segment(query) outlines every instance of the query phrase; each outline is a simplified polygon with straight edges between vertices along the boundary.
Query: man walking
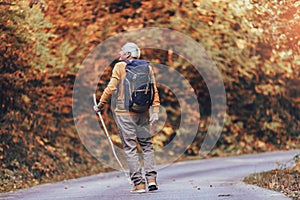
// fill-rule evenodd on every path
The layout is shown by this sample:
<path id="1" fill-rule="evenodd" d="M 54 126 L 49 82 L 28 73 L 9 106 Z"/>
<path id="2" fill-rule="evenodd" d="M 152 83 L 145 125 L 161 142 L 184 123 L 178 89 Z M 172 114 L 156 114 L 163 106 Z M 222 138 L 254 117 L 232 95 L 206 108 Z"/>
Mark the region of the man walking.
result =
<path id="1" fill-rule="evenodd" d="M 112 94 L 116 93 L 116 105 L 114 110 L 116 118 L 116 122 L 123 145 L 129 170 L 131 181 L 135 184 L 131 192 L 141 193 L 146 192 L 146 184 L 147 182 L 149 192 L 158 189 L 156 180 L 157 174 L 155 170 L 154 153 L 151 134 L 150 133 L 150 125 L 158 119 L 158 115 L 160 103 L 157 87 L 156 87 L 154 74 L 152 68 L 148 65 L 150 78 L 153 90 L 153 98 L 151 101 L 153 109 L 151 116 L 148 107 L 144 112 L 144 110 L 136 112 L 136 110 L 128 108 L 128 97 L 126 98 L 126 91 L 124 88 L 124 81 L 128 81 L 126 78 L 126 71 L 130 71 L 128 68 L 138 67 L 142 64 L 149 63 L 144 60 L 139 60 L 140 54 L 140 48 L 134 43 L 126 43 L 122 48 L 120 54 L 120 61 L 114 67 L 111 78 L 101 97 L 98 105 L 94 106 L 94 110 L 97 112 L 103 110 L 104 106 L 109 100 Z M 145 180 L 142 175 L 142 169 L 137 150 L 137 141 L 142 149 L 142 154 L 144 162 Z M 145 94 L 147 93 L 149 87 L 146 85 Z"/>

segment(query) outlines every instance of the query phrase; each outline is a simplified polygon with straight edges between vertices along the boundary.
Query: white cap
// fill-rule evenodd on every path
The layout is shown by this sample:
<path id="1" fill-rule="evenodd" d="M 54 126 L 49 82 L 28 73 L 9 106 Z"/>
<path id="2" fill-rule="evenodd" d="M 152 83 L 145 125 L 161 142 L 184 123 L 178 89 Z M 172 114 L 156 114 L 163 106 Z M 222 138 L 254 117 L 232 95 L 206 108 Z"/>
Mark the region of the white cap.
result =
<path id="1" fill-rule="evenodd" d="M 138 46 L 135 43 L 129 42 L 125 44 L 122 48 L 122 52 L 127 53 L 125 52 L 129 52 L 131 53 L 131 57 L 139 58 L 140 56 L 140 50 Z"/>

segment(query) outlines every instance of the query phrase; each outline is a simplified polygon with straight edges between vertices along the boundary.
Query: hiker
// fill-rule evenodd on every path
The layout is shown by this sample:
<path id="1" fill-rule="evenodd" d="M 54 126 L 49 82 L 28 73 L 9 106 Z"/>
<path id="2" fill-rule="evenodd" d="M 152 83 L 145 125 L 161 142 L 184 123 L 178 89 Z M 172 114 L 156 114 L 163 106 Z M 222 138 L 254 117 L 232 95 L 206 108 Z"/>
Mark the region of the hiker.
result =
<path id="1" fill-rule="evenodd" d="M 151 134 L 150 133 L 150 124 L 151 124 L 158 120 L 158 116 L 160 103 L 158 92 L 155 82 L 153 70 L 146 60 L 139 60 L 140 54 L 140 48 L 134 43 L 126 43 L 122 48 L 120 54 L 119 62 L 114 66 L 111 78 L 101 97 L 98 105 L 94 106 L 94 110 L 98 112 L 103 110 L 105 104 L 108 103 L 109 99 L 113 93 L 116 94 L 116 104 L 114 109 L 116 122 L 123 145 L 129 170 L 131 181 L 135 184 L 131 192 L 141 193 L 146 192 L 146 184 L 147 182 L 149 192 L 158 189 L 156 180 L 157 174 L 155 170 L 154 153 Z M 128 77 L 132 74 L 132 71 L 141 69 L 147 71 L 148 69 L 148 74 L 146 78 L 149 77 L 148 84 L 142 88 L 143 92 L 139 93 L 144 97 L 146 95 L 151 99 L 146 101 L 146 103 L 150 103 L 153 109 L 151 116 L 150 115 L 149 106 L 139 106 L 131 102 L 132 98 L 130 92 L 132 88 L 128 90 L 126 83 L 131 84 Z M 145 180 L 142 175 L 142 169 L 137 150 L 137 140 L 142 150 L 142 156 L 144 160 Z M 140 90 L 136 90 L 135 94 Z"/>

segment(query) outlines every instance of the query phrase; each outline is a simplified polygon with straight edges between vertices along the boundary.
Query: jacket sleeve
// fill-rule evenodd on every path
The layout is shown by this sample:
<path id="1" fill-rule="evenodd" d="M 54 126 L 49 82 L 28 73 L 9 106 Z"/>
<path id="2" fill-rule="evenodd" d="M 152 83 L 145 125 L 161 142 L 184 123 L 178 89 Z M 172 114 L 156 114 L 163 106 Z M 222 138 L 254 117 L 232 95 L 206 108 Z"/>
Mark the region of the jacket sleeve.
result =
<path id="1" fill-rule="evenodd" d="M 117 63 L 114 68 L 112 72 L 112 75 L 110 80 L 101 97 L 100 100 L 99 104 L 102 105 L 108 102 L 113 92 L 117 90 L 117 86 L 119 81 L 121 78 L 120 67 L 121 67 L 120 63 Z"/>
<path id="2" fill-rule="evenodd" d="M 151 66 L 150 67 L 151 71 L 151 75 L 152 81 L 154 85 L 154 100 L 152 104 L 153 110 L 153 112 L 157 112 L 158 114 L 160 107 L 160 100 L 158 90 L 156 84 L 156 82 L 153 70 Z"/>

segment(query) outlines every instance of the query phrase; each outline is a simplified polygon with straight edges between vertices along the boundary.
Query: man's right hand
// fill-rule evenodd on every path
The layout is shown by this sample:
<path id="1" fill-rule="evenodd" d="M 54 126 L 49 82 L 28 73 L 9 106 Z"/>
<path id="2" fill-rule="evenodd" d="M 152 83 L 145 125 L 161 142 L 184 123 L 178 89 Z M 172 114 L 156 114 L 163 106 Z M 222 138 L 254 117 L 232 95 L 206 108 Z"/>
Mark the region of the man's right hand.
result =
<path id="1" fill-rule="evenodd" d="M 103 112 L 104 108 L 104 105 L 99 103 L 98 105 L 94 105 L 93 108 L 95 112 Z"/>

